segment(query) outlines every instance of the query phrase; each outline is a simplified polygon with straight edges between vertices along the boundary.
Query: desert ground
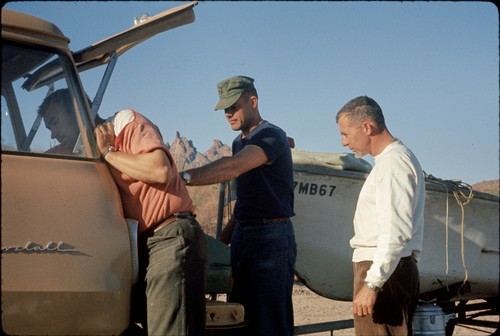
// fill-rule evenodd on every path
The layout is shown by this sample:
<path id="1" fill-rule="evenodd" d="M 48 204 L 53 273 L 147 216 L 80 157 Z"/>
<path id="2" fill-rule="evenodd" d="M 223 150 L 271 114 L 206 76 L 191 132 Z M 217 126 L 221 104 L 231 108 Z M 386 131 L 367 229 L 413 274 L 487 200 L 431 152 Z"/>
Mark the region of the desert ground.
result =
<path id="1" fill-rule="evenodd" d="M 351 302 L 337 301 L 322 297 L 311 291 L 299 282 L 295 283 L 293 295 L 295 326 L 300 326 L 352 319 Z M 479 327 L 474 327 L 456 326 L 453 335 L 469 336 L 476 335 L 490 335 L 495 331 L 489 328 Z M 308 333 L 307 335 L 319 336 L 338 335 L 354 335 L 354 328 Z M 483 318 L 489 321 L 499 321 L 499 316 Z"/>

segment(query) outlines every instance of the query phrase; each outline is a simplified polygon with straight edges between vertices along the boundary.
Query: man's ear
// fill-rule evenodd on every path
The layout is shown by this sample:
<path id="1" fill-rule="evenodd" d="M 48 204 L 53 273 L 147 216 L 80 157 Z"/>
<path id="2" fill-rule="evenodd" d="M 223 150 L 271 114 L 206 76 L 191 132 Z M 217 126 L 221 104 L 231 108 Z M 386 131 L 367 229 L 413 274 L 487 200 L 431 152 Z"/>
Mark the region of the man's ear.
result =
<path id="1" fill-rule="evenodd" d="M 249 98 L 250 105 L 251 105 L 253 109 L 256 109 L 258 104 L 258 100 L 257 96 L 253 95 L 252 94 Z"/>
<path id="2" fill-rule="evenodd" d="M 378 133 L 378 129 L 374 123 L 372 121 L 368 120 L 363 122 L 362 127 L 363 132 L 367 135 L 370 136 L 376 135 Z"/>
<path id="3" fill-rule="evenodd" d="M 362 125 L 361 123 L 361 128 L 366 135 L 372 135 L 373 130 L 373 126 L 371 122 L 367 120 L 368 121 L 363 121 Z"/>

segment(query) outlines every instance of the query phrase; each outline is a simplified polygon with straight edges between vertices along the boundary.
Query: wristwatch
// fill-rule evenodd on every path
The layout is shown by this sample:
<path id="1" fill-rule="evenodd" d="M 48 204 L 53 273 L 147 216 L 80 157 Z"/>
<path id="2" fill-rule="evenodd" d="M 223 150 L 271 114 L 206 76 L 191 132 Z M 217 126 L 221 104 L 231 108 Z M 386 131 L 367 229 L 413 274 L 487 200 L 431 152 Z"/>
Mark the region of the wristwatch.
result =
<path id="1" fill-rule="evenodd" d="M 382 288 L 377 286 L 373 283 L 371 282 L 367 282 L 366 285 L 367 289 L 373 291 L 378 292 L 382 291 Z"/>
<path id="2" fill-rule="evenodd" d="M 105 150 L 101 155 L 102 159 L 104 159 L 106 155 L 110 152 L 115 152 L 117 151 L 116 147 L 112 146 L 108 146 Z"/>
<path id="3" fill-rule="evenodd" d="M 189 185 L 191 180 L 191 177 L 189 173 L 187 172 L 182 172 L 181 174 L 181 178 L 184 180 L 186 185 Z"/>

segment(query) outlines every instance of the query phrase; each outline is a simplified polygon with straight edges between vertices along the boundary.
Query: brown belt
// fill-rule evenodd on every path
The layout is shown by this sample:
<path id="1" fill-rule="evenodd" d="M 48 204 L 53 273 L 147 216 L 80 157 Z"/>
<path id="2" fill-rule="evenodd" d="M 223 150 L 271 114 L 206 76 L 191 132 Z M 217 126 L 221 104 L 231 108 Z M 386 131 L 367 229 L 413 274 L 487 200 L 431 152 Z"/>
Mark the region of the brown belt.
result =
<path id="1" fill-rule="evenodd" d="M 409 256 L 400 258 L 400 261 L 416 261 L 415 257 L 412 255 Z"/>
<path id="2" fill-rule="evenodd" d="M 242 226 L 255 226 L 268 224 L 280 222 L 285 222 L 290 220 L 290 218 L 288 217 L 280 217 L 276 218 L 263 218 L 257 219 L 241 220 L 237 220 L 238 223 Z"/>
<path id="3" fill-rule="evenodd" d="M 178 213 L 175 213 L 172 215 L 168 217 L 163 221 L 158 224 L 153 230 L 153 232 L 156 232 L 180 218 L 183 219 L 183 218 L 187 218 L 196 217 L 193 213 L 189 212 L 182 212 Z"/>

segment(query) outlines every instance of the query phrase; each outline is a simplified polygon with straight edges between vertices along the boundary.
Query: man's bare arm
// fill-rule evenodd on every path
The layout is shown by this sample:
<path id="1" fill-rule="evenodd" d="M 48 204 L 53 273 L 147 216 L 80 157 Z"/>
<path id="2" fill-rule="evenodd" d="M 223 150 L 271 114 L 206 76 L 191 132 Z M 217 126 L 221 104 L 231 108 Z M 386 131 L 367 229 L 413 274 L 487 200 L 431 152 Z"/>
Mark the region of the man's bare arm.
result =
<path id="1" fill-rule="evenodd" d="M 202 167 L 187 170 L 190 176 L 190 185 L 208 185 L 232 180 L 244 173 L 260 166 L 268 162 L 267 156 L 261 148 L 253 145 L 249 145 L 239 152 L 231 157 L 224 157 L 208 164 Z"/>

